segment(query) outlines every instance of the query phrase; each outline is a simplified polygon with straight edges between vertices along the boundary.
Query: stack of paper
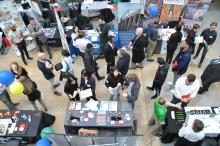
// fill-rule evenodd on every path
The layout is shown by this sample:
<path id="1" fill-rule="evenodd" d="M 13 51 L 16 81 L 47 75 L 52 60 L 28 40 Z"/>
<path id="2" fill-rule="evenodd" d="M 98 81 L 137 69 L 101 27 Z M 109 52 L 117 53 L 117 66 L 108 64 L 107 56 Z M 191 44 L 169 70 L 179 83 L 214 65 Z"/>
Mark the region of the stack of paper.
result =
<path id="1" fill-rule="evenodd" d="M 89 110 L 93 111 L 97 111 L 98 109 L 98 101 L 96 101 L 92 99 L 91 99 L 85 104 L 85 108 L 86 106 Z"/>
<path id="2" fill-rule="evenodd" d="M 106 111 L 98 111 L 97 116 L 97 117 L 96 121 L 97 125 L 106 125 Z"/>
<path id="3" fill-rule="evenodd" d="M 100 109 L 98 110 L 108 111 L 109 109 L 109 105 L 108 101 L 101 101 L 100 105 Z"/>
<path id="4" fill-rule="evenodd" d="M 109 104 L 109 111 L 113 111 L 116 112 L 117 110 L 117 102 L 115 101 L 110 101 Z"/>

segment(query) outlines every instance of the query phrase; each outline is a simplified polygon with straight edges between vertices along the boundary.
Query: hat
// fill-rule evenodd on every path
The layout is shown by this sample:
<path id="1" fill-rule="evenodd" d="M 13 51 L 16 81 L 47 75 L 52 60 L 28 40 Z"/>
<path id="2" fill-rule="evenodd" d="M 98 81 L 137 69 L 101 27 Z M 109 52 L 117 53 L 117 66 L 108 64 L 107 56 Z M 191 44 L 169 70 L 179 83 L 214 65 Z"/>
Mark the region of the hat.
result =
<path id="1" fill-rule="evenodd" d="M 161 57 L 158 57 L 157 60 L 157 62 L 161 65 L 165 64 L 165 60 Z"/>

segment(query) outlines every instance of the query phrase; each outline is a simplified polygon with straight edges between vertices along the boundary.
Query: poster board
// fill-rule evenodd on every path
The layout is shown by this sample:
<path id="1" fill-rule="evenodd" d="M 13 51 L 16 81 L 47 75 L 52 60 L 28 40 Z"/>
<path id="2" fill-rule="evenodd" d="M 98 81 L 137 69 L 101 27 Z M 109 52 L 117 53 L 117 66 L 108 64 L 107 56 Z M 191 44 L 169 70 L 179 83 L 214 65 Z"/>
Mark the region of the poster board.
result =
<path id="1" fill-rule="evenodd" d="M 184 5 L 184 0 L 163 0 L 163 4 L 176 5 Z"/>

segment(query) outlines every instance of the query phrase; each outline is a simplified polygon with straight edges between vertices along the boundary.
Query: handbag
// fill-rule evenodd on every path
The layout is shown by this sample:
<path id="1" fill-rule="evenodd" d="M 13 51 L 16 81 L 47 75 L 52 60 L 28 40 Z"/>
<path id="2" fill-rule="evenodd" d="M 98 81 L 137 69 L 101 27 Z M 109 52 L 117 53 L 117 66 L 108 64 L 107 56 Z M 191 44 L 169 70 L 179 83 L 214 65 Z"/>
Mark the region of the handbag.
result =
<path id="1" fill-rule="evenodd" d="M 63 67 L 62 63 L 60 62 L 61 63 L 57 63 L 55 66 L 55 70 L 58 71 L 62 69 Z"/>

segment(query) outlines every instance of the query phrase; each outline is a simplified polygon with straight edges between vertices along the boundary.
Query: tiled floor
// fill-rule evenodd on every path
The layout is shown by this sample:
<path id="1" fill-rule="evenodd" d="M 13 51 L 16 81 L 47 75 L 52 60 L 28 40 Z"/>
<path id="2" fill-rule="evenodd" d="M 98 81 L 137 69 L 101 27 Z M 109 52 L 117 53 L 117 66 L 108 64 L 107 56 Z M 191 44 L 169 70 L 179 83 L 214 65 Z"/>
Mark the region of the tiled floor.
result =
<path id="1" fill-rule="evenodd" d="M 145 135 L 141 138 L 139 146 L 165 146 L 159 142 L 159 139 L 150 135 L 150 129 L 147 125 L 147 121 L 152 113 L 153 107 L 153 101 L 148 98 L 153 94 L 146 90 L 145 87 L 152 84 L 152 79 L 154 78 L 156 67 L 157 69 L 156 62 L 152 63 L 144 62 L 144 68 L 128 71 L 137 73 L 140 79 L 142 86 L 139 98 L 136 107 L 134 111 L 136 117 L 138 121 L 138 134 L 142 134 Z M 29 73 L 30 77 L 37 83 L 39 88 L 42 93 L 43 99 L 48 107 L 49 111 L 48 112 L 56 116 L 56 121 L 53 126 L 57 133 L 64 133 L 64 129 L 63 125 L 64 119 L 64 115 L 66 107 L 68 101 L 68 97 L 64 94 L 59 97 L 53 95 L 50 91 L 47 82 L 39 71 L 36 66 L 36 57 L 37 51 L 36 50 L 29 52 L 34 59 L 34 60 L 28 62 L 29 64 L 25 67 Z M 199 95 L 191 101 L 190 105 L 220 105 L 219 96 L 219 91 L 220 83 L 215 83 L 217 84 L 212 85 L 209 91 L 203 95 Z M 198 60 L 192 60 L 188 69 L 187 73 L 195 73 L 199 79 L 205 67 L 212 58 L 220 55 L 219 51 L 220 39 L 220 35 L 219 26 L 217 30 L 218 32 L 218 37 L 215 44 L 211 48 L 207 55 L 204 63 L 202 68 L 198 69 L 197 66 Z M 205 19 L 202 24 L 202 28 L 209 26 L 210 22 L 216 21 L 220 24 L 220 1 L 215 0 L 215 2 L 211 7 L 206 15 Z M 15 56 L 14 50 L 10 50 L 9 54 L 6 56 L 0 56 L 0 69 L 7 69 L 11 61 L 16 61 L 23 65 L 20 58 Z M 104 84 L 104 80 L 97 83 L 96 91 L 98 99 L 107 99 L 109 95 L 108 91 Z M 12 96 L 13 101 L 20 102 L 19 109 L 31 109 L 31 106 L 28 101 L 26 96 L 22 95 L 20 96 Z M 83 68 L 83 64 L 81 58 L 77 58 L 75 62 L 74 67 L 74 72 L 77 77 L 79 77 L 81 69 Z M 53 64 L 58 63 L 61 59 L 60 48 L 53 48 Z M 172 95 L 167 89 L 166 83 L 164 84 L 161 95 L 168 98 L 172 97 Z M 106 63 L 102 60 L 99 61 L 101 67 L 100 74 L 106 76 Z M 173 76 L 172 71 L 170 70 L 166 81 L 172 80 Z M 60 87 L 59 86 L 59 91 L 63 92 L 63 81 Z M 0 102 L 0 109 L 4 109 L 6 107 Z M 153 59 L 159 56 L 165 56 L 163 55 L 154 55 Z M 57 71 L 56 76 L 57 82 L 59 73 Z M 170 145 L 165 145 L 170 146 L 174 144 L 169 144 Z"/>

